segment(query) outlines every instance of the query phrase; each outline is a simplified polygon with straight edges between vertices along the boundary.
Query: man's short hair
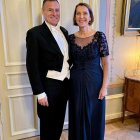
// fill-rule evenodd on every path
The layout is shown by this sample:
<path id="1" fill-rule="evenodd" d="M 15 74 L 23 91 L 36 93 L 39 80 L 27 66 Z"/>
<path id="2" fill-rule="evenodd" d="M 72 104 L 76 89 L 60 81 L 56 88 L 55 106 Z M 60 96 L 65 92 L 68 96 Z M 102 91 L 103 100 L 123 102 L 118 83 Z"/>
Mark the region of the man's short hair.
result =
<path id="1" fill-rule="evenodd" d="M 55 1 L 59 3 L 58 0 L 43 0 L 42 8 L 46 2 L 49 1 Z"/>

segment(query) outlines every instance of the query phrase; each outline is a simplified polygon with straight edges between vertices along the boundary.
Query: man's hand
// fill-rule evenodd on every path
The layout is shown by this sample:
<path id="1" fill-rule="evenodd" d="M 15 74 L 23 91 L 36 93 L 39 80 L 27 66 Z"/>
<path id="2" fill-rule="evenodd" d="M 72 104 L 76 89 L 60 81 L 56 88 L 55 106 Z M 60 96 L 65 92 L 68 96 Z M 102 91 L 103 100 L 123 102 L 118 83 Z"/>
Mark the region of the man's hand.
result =
<path id="1" fill-rule="evenodd" d="M 49 105 L 47 97 L 45 97 L 41 99 L 38 99 L 38 103 L 43 106 L 47 106 L 48 108 Z"/>

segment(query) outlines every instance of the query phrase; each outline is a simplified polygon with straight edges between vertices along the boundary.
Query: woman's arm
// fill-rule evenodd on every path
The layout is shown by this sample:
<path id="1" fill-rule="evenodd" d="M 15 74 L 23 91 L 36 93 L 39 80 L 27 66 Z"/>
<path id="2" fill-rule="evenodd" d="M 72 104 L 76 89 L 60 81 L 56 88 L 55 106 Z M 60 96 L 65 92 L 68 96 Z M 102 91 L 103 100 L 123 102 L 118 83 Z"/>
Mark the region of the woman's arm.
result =
<path id="1" fill-rule="evenodd" d="M 103 71 L 103 81 L 101 89 L 99 95 L 99 99 L 103 100 L 102 99 L 107 95 L 107 90 L 109 75 L 109 56 L 104 56 L 106 57 L 102 57 L 101 59 Z"/>

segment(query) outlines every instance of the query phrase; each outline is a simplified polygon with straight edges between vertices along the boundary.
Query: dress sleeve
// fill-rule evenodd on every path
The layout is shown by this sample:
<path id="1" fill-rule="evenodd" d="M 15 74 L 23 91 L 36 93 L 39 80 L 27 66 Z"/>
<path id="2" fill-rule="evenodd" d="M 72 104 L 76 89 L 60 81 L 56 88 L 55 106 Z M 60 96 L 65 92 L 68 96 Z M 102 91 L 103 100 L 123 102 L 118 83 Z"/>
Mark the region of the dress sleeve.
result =
<path id="1" fill-rule="evenodd" d="M 100 49 L 100 57 L 104 57 L 109 55 L 109 52 L 107 40 L 105 35 L 102 31 L 101 33 L 100 31 L 98 41 Z"/>

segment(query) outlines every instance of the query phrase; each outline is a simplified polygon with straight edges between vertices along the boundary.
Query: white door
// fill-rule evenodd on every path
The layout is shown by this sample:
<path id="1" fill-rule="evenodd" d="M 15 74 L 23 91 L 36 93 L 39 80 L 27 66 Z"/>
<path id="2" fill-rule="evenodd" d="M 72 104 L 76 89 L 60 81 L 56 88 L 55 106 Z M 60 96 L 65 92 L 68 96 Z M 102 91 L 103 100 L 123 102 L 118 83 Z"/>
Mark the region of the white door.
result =
<path id="1" fill-rule="evenodd" d="M 26 31 L 33 26 L 40 24 L 41 20 L 40 12 L 41 2 L 40 0 L 0 0 L 0 140 L 16 140 L 22 138 L 38 135 L 39 134 L 38 127 L 38 121 L 37 114 L 34 110 L 36 103 L 35 104 L 36 99 L 33 97 L 28 78 L 25 65 L 26 53 L 26 46 L 25 41 L 26 35 Z"/>

